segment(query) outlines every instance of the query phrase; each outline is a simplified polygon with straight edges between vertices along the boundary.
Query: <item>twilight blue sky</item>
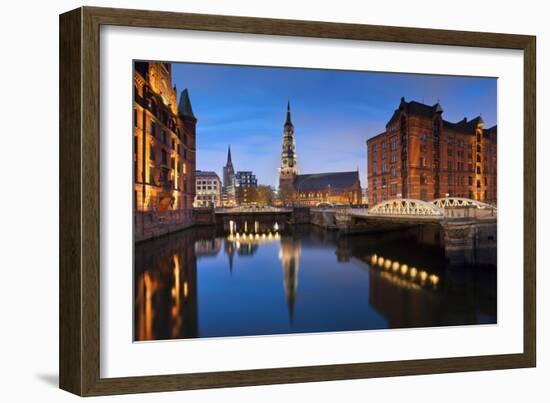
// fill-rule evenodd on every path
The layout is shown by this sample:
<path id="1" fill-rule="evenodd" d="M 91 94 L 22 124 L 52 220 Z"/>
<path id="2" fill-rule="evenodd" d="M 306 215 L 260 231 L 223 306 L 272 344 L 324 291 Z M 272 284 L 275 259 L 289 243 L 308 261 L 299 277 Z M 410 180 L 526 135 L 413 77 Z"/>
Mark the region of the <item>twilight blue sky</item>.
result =
<path id="1" fill-rule="evenodd" d="M 287 99 L 290 99 L 295 133 L 298 161 L 301 173 L 360 170 L 361 185 L 366 188 L 366 140 L 384 130 L 385 125 L 398 105 L 403 95 L 407 101 L 414 100 L 432 105 L 439 99 L 444 111 L 443 116 L 445 120 L 458 121 L 464 117 L 473 118 L 481 113 L 488 127 L 496 124 L 497 80 L 493 78 L 484 78 L 344 71 L 174 63 L 172 67 L 173 82 L 180 91 L 188 87 L 194 113 L 197 118 L 197 170 L 215 170 L 220 177 L 226 160 L 227 147 L 230 143 L 235 170 L 253 170 L 261 184 L 277 185 L 283 127 L 285 119 Z"/>

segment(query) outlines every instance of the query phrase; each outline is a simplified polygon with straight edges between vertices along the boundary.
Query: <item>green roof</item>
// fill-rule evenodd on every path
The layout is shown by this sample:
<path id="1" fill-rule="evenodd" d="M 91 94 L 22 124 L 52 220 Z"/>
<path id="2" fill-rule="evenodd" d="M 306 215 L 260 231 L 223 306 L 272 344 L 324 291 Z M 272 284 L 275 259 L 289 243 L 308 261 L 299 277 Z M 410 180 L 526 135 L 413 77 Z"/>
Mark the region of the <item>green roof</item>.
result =
<path id="1" fill-rule="evenodd" d="M 178 106 L 178 114 L 182 117 L 189 117 L 196 118 L 193 112 L 189 96 L 189 93 L 187 87 L 181 94 Z"/>

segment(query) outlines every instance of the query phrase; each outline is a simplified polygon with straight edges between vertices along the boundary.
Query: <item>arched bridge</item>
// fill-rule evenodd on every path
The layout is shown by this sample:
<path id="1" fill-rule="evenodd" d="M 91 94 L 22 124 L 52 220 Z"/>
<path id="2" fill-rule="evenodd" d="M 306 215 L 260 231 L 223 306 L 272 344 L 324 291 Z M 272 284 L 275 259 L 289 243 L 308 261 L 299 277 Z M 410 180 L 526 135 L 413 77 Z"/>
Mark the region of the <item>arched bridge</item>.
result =
<path id="1" fill-rule="evenodd" d="M 394 199 L 384 201 L 367 210 L 365 214 L 373 216 L 396 216 L 419 217 L 442 218 L 446 216 L 443 208 L 435 204 L 421 200 L 411 199 Z"/>
<path id="2" fill-rule="evenodd" d="M 369 209 L 343 209 L 337 210 L 337 214 L 342 215 L 348 215 L 358 217 L 369 217 L 408 218 L 422 220 L 428 219 L 433 220 L 442 220 L 446 218 L 483 218 L 496 217 L 497 208 L 492 205 L 471 199 L 455 197 L 449 197 L 436 199 L 430 202 L 416 199 L 393 199 L 384 201 L 376 205 Z"/>
<path id="3" fill-rule="evenodd" d="M 496 210 L 495 206 L 485 203 L 479 201 L 466 198 L 456 197 L 448 197 L 444 198 L 439 198 L 432 201 L 431 203 L 439 207 L 444 208 L 466 208 L 489 209 Z"/>

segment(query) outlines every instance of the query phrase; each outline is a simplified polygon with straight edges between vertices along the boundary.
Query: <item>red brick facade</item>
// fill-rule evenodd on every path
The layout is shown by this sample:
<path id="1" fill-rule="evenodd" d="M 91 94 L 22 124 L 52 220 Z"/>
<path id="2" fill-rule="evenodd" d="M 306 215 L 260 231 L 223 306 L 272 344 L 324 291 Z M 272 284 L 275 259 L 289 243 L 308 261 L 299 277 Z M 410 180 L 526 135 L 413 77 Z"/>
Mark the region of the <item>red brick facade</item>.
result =
<path id="1" fill-rule="evenodd" d="M 408 102 L 402 99 L 398 109 L 394 112 L 383 133 L 371 138 L 367 142 L 368 200 L 370 207 L 387 199 L 404 198 L 431 200 L 448 196 L 463 197 L 495 204 L 497 200 L 497 130 L 496 126 L 484 130 L 484 121 L 479 117 L 468 121 L 466 118 L 454 124 L 443 119 L 443 111 L 439 103 L 431 106 L 412 101 Z"/>

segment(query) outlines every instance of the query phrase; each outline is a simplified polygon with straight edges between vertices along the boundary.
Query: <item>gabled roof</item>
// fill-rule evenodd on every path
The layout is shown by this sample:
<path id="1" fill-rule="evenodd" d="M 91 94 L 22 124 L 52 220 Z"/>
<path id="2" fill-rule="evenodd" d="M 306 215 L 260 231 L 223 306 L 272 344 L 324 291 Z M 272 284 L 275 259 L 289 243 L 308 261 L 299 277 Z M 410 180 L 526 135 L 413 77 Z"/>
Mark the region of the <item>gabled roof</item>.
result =
<path id="1" fill-rule="evenodd" d="M 490 138 L 491 137 L 495 137 L 496 139 L 497 133 L 497 125 L 495 125 L 487 129 L 484 129 L 483 132 L 484 137 Z"/>
<path id="2" fill-rule="evenodd" d="M 318 190 L 327 188 L 329 186 L 332 188 L 348 188 L 353 186 L 359 182 L 359 175 L 358 171 L 350 171 L 348 172 L 334 172 L 310 174 L 297 175 L 294 180 L 294 189 L 300 192 L 303 191 Z"/>
<path id="3" fill-rule="evenodd" d="M 399 115 L 400 111 L 404 111 L 408 114 L 413 115 L 432 118 L 435 114 L 444 112 L 439 102 L 433 105 L 429 105 L 415 101 L 406 102 L 403 96 L 400 102 L 399 108 L 394 111 L 394 113 L 388 122 L 387 125 L 391 124 Z"/>
<path id="4" fill-rule="evenodd" d="M 182 117 L 188 117 L 195 118 L 190 101 L 188 89 L 187 88 L 181 93 L 178 108 L 178 114 Z"/>
<path id="5" fill-rule="evenodd" d="M 454 123 L 444 120 L 443 121 L 443 126 L 449 128 L 455 131 L 467 134 L 474 134 L 478 124 L 482 124 L 484 123 L 480 115 L 479 116 L 469 121 L 465 118 L 458 122 Z"/>

